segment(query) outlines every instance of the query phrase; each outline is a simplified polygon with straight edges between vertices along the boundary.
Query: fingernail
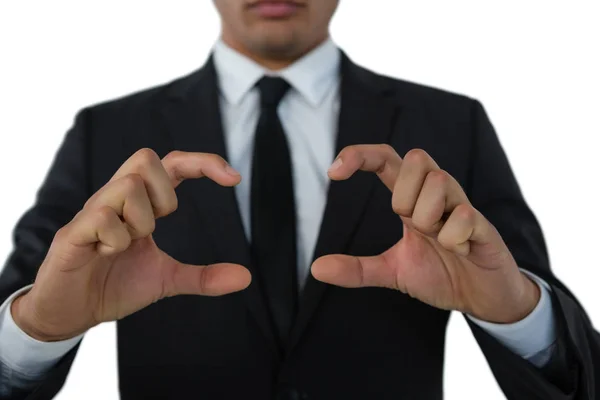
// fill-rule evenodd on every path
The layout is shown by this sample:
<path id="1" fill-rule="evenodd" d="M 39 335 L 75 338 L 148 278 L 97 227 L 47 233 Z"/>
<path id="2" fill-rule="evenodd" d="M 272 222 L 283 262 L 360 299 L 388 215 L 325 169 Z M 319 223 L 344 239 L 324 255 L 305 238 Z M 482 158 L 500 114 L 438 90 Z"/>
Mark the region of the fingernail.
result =
<path id="1" fill-rule="evenodd" d="M 342 159 L 341 158 L 337 158 L 330 167 L 329 169 L 330 173 L 332 171 L 338 170 L 336 169 L 340 168 L 343 163 Z"/>
<path id="2" fill-rule="evenodd" d="M 225 168 L 225 171 L 229 174 L 233 176 L 240 176 L 240 173 L 232 167 L 229 165 L 228 164 Z"/>

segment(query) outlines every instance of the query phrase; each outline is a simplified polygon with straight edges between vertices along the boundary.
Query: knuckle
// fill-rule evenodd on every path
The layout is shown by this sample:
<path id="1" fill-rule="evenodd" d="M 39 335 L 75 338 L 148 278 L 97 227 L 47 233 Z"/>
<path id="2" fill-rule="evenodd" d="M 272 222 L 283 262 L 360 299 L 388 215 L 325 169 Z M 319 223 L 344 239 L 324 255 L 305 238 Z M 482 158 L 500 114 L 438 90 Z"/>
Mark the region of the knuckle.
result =
<path id="1" fill-rule="evenodd" d="M 140 174 L 134 173 L 133 173 L 125 175 L 122 179 L 121 177 L 122 183 L 125 187 L 128 193 L 136 191 L 144 187 L 144 183 L 143 179 Z"/>
<path id="2" fill-rule="evenodd" d="M 428 153 L 422 149 L 418 148 L 414 148 L 416 149 L 412 149 L 405 154 L 404 160 L 410 163 L 414 163 L 419 164 L 425 163 L 428 161 L 429 157 Z"/>
<path id="3" fill-rule="evenodd" d="M 179 150 L 174 150 L 170 152 L 163 158 L 163 161 L 170 161 L 170 160 L 179 158 L 182 156 L 183 152 Z"/>
<path id="4" fill-rule="evenodd" d="M 102 187 L 94 193 L 87 200 L 84 204 L 80 213 L 81 213 L 85 210 L 87 210 L 93 208 L 95 204 L 99 202 L 102 197 L 103 197 L 105 192 L 111 187 L 115 185 L 114 181 L 109 181 Z"/>
<path id="5" fill-rule="evenodd" d="M 219 164 L 224 166 L 225 165 L 227 164 L 226 160 L 224 158 L 217 154 L 211 153 L 205 153 L 205 157 L 211 162 Z"/>
<path id="6" fill-rule="evenodd" d="M 202 170 L 210 169 L 215 167 L 220 168 L 225 168 L 228 164 L 226 160 L 218 154 L 210 153 L 203 153 L 198 164 L 199 169 Z"/>
<path id="7" fill-rule="evenodd" d="M 380 151 L 385 153 L 389 155 L 390 156 L 392 156 L 397 154 L 396 150 L 389 144 L 382 144 L 378 145 Z"/>
<path id="8" fill-rule="evenodd" d="M 360 153 L 360 149 L 359 149 L 358 145 L 351 145 L 346 147 L 340 152 L 339 157 L 343 157 L 345 159 L 354 159 L 358 157 Z"/>
<path id="9" fill-rule="evenodd" d="M 54 236 L 54 237 L 53 241 L 57 242 L 61 242 L 65 240 L 69 235 L 70 227 L 71 223 L 70 223 L 66 225 L 57 230 Z"/>
<path id="10" fill-rule="evenodd" d="M 95 217 L 96 223 L 100 226 L 110 226 L 114 222 L 115 214 L 114 210 L 108 206 L 103 206 L 95 211 Z"/>
<path id="11" fill-rule="evenodd" d="M 139 150 L 135 153 L 136 162 L 142 169 L 160 160 L 158 156 L 155 151 L 149 148 L 143 148 Z"/>
<path id="12" fill-rule="evenodd" d="M 431 182 L 437 186 L 445 186 L 449 183 L 451 178 L 450 176 L 446 171 L 442 170 L 433 170 L 435 171 L 430 171 L 427 175 L 426 179 Z"/>
<path id="13" fill-rule="evenodd" d="M 82 209 L 86 209 L 91 206 L 97 197 L 98 196 L 98 192 L 97 192 L 91 196 L 87 199 L 82 208 Z"/>
<path id="14" fill-rule="evenodd" d="M 464 220 L 472 221 L 475 217 L 475 210 L 471 205 L 462 203 L 464 204 L 460 204 L 455 208 L 454 213 L 456 213 L 457 217 L 458 217 Z"/>

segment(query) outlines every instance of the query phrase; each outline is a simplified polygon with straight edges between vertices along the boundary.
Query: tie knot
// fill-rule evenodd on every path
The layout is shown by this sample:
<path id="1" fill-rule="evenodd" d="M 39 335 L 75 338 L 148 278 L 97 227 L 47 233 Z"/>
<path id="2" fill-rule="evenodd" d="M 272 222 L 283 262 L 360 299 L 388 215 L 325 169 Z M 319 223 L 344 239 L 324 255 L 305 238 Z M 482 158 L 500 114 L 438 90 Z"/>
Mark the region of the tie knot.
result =
<path id="1" fill-rule="evenodd" d="M 264 76 L 259 82 L 258 80 L 257 87 L 259 88 L 261 100 L 261 105 L 269 107 L 277 107 L 279 103 L 287 91 L 290 87 L 289 83 L 282 78 L 278 77 L 272 77 Z"/>

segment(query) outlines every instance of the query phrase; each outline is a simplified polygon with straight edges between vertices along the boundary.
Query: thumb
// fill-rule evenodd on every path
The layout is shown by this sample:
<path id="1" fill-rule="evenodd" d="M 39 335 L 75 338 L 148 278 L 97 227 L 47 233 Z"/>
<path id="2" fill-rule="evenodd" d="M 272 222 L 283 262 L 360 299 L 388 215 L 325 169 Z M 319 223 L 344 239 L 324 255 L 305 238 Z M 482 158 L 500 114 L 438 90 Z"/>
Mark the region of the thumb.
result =
<path id="1" fill-rule="evenodd" d="M 251 274 L 246 268 L 238 264 L 224 263 L 214 264 L 206 266 L 200 266 L 181 263 L 177 262 L 172 265 L 170 273 L 170 282 L 166 282 L 169 289 L 167 296 L 184 295 L 184 294 L 193 295 L 216 296 L 224 295 L 242 290 L 249 286 L 251 279 Z"/>
<path id="2" fill-rule="evenodd" d="M 387 262 L 385 253 L 380 255 L 365 257 L 360 257 L 344 255 L 330 255 L 319 258 L 313 264 L 311 268 L 312 275 L 318 280 L 330 284 L 349 288 L 366 287 L 384 287 L 397 289 L 397 283 L 395 270 L 391 264 Z"/>

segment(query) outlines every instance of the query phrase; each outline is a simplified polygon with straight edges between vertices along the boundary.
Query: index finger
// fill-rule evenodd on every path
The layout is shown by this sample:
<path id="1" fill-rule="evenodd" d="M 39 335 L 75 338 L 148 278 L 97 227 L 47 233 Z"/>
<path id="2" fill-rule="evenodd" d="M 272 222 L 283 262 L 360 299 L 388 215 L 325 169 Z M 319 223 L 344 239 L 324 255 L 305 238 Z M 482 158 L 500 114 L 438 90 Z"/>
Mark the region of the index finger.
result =
<path id="1" fill-rule="evenodd" d="M 240 174 L 235 170 L 221 157 L 215 154 L 194 152 L 173 151 L 165 156 L 162 161 L 163 166 L 168 175 L 172 185 L 175 188 L 186 179 L 194 179 L 206 177 L 223 186 L 235 186 L 240 182 L 241 178 Z"/>
<path id="2" fill-rule="evenodd" d="M 161 160 L 155 152 L 150 149 L 141 149 L 128 159 L 118 170 L 111 179 L 112 182 L 130 174 L 138 174 L 143 180 L 156 217 L 167 215 L 176 208 L 177 198 L 174 189 L 186 179 L 207 177 L 224 186 L 233 186 L 239 183 L 240 176 L 222 157 L 213 154 L 176 151 L 169 153 Z"/>
<path id="3" fill-rule="evenodd" d="M 329 170 L 328 173 L 331 179 L 336 180 L 343 180 L 347 179 L 359 170 L 371 172 L 375 172 L 388 189 L 392 192 L 403 160 L 391 146 L 386 144 L 368 145 L 364 145 L 354 145 L 346 147 L 341 151 Z"/>

